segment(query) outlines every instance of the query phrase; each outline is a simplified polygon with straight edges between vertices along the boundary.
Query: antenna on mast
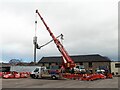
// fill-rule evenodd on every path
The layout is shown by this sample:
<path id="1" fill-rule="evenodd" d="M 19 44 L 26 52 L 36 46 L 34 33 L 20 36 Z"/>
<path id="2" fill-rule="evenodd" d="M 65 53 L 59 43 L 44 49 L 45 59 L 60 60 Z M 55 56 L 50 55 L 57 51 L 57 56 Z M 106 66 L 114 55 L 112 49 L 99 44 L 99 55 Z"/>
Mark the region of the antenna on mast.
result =
<path id="1" fill-rule="evenodd" d="M 36 37 L 37 25 L 37 13 L 35 16 L 35 35 Z"/>

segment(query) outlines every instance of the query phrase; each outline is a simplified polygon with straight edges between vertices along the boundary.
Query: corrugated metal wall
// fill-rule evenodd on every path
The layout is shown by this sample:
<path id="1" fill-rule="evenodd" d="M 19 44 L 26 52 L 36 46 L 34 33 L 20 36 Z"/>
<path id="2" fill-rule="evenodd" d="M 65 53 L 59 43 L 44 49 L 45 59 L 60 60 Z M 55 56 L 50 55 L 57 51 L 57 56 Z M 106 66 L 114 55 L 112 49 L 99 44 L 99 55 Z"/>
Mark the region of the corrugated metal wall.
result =
<path id="1" fill-rule="evenodd" d="M 10 69 L 10 71 L 23 72 L 32 72 L 36 67 L 40 67 L 38 66 L 11 66 Z"/>

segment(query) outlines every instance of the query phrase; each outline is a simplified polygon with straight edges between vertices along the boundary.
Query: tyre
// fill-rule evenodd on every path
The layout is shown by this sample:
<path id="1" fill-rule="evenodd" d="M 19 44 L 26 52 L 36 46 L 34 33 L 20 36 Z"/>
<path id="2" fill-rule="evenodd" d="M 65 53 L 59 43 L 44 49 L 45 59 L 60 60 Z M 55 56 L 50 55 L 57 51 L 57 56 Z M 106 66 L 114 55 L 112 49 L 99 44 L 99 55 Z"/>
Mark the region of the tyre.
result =
<path id="1" fill-rule="evenodd" d="M 54 80 L 55 80 L 58 78 L 54 75 L 50 77 Z"/>
<path id="2" fill-rule="evenodd" d="M 37 80 L 39 76 L 38 75 L 34 77 L 36 78 Z"/>
<path id="3" fill-rule="evenodd" d="M 39 76 L 34 74 L 31 74 L 30 77 L 36 79 L 38 79 Z"/>
<path id="4" fill-rule="evenodd" d="M 35 74 L 30 74 L 30 77 L 35 79 Z"/>

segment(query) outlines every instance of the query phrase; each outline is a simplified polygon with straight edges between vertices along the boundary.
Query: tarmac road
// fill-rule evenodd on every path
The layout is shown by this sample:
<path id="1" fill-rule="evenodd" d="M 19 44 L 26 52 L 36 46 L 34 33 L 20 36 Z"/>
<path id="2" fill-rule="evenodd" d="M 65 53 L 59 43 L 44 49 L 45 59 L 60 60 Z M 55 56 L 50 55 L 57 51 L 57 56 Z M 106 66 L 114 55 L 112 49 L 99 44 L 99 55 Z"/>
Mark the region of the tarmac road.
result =
<path id="1" fill-rule="evenodd" d="M 72 80 L 55 80 L 39 79 L 33 79 L 29 78 L 19 79 L 2 79 L 2 88 L 118 88 L 118 77 L 114 77 L 113 79 L 104 79 L 102 80 L 88 81 Z"/>

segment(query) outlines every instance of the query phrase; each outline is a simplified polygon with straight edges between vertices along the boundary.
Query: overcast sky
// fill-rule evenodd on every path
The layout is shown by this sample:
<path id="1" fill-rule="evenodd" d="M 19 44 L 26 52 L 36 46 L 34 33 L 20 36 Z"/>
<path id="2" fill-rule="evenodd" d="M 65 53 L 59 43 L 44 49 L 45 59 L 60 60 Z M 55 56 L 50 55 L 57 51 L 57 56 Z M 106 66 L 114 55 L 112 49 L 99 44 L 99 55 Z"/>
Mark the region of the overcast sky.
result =
<path id="1" fill-rule="evenodd" d="M 1 60 L 5 62 L 7 62 L 11 59 L 21 59 L 25 62 L 29 62 L 33 61 L 33 39 L 35 32 L 35 18 L 36 20 L 35 10 L 38 9 L 42 16 L 43 17 L 53 33 L 56 37 L 62 33 L 64 35 L 64 39 L 63 44 L 69 55 L 80 55 L 99 54 L 103 56 L 106 56 L 112 60 L 118 60 L 118 1 L 116 0 L 42 0 L 38 2 L 37 0 L 25 0 L 27 1 L 21 0 L 18 1 L 14 0 L 1 0 L 0 7 L 0 26 L 1 38 L 2 40 L 0 46 L 2 50 L 1 54 L 2 56 Z M 55 42 L 53 42 L 39 50 L 37 50 L 37 61 L 41 59 L 41 57 L 52 56 L 59 56 L 61 55 L 57 49 L 54 43 Z M 47 42 L 52 39 L 41 21 L 37 15 L 37 22 L 38 20 L 37 29 L 38 44 L 41 45 Z"/>

